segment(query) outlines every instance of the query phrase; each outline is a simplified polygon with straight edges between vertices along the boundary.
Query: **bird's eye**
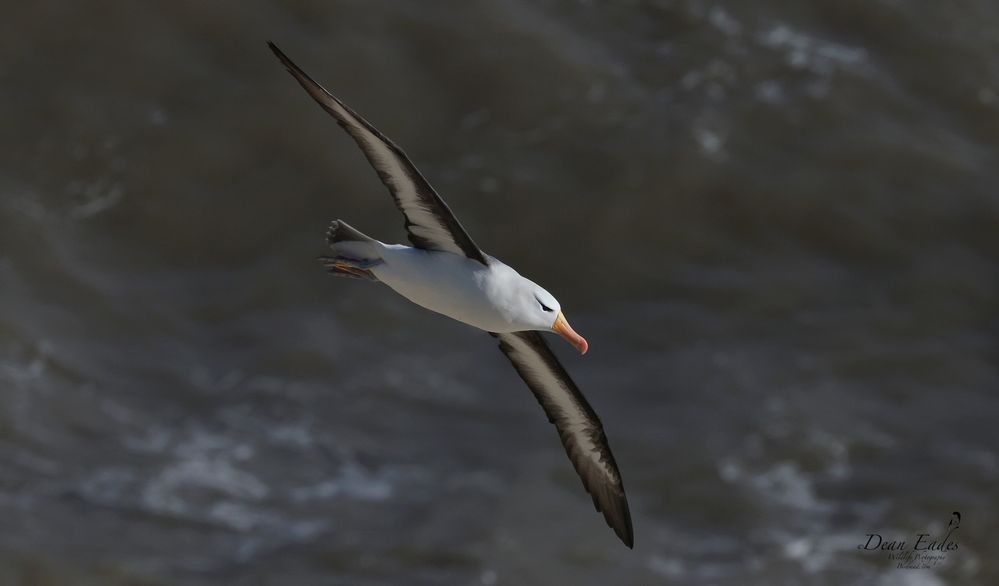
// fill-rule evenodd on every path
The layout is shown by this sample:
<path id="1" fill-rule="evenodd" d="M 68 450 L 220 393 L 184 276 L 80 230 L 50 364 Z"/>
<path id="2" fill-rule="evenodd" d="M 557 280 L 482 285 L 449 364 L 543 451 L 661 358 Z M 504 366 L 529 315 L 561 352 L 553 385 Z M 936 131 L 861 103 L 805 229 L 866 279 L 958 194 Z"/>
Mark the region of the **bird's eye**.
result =
<path id="1" fill-rule="evenodd" d="M 547 312 L 551 312 L 554 310 L 553 309 L 546 306 L 542 303 L 539 300 L 539 304 L 543 311 Z"/>

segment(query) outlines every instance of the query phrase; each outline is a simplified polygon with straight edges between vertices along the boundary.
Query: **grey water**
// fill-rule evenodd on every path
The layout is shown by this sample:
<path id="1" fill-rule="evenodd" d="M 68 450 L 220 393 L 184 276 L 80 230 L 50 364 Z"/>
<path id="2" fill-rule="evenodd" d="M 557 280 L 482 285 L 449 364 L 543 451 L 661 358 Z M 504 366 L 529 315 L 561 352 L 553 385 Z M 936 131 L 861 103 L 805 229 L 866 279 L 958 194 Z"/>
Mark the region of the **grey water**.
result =
<path id="1" fill-rule="evenodd" d="M 0 24 L 0 585 L 406 584 L 985 585 L 999 582 L 999 37 L 999 5 L 990 0 L 657 1 L 483 0 L 462 3 L 250 0 L 245 2 L 6 2 Z M 409 304 L 381 286 L 329 277 L 317 264 L 328 222 L 337 217 L 386 242 L 406 242 L 401 217 L 354 143 L 299 88 L 266 49 L 272 41 L 407 150 L 481 247 L 552 291 L 592 349 L 582 357 L 553 335 L 550 342 L 602 418 L 630 497 L 637 547 L 624 548 L 594 510 L 543 413 L 489 336 Z M 874 534 L 912 549 L 920 533 L 956 544 L 925 568 L 902 569 L 889 551 L 864 549 Z"/>

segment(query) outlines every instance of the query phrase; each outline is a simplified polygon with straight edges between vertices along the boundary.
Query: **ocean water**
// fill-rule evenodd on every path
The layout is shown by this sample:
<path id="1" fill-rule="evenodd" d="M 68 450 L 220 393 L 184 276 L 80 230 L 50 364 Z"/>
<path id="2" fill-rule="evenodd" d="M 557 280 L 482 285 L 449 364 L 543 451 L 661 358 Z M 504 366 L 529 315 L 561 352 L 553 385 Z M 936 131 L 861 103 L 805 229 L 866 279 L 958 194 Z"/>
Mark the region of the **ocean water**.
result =
<path id="1" fill-rule="evenodd" d="M 255 1 L 202 3 L 40 2 L 5 6 L 0 42 L 0 585 L 392 584 L 985 585 L 999 581 L 999 4 L 985 0 L 934 3 L 899 0 L 788 2 L 489 0 L 460 3 Z M 623 548 L 590 503 L 537 403 L 487 335 L 420 309 L 375 284 L 330 278 L 316 264 L 328 222 L 337 217 L 386 242 L 405 242 L 401 217 L 354 143 L 293 83 L 265 46 L 273 39 L 306 70 L 404 147 L 482 247 L 552 291 L 592 350 L 583 358 L 555 337 L 551 343 L 602 418 L 630 497 L 636 549 Z M 890 551 L 862 549 L 872 535 L 913 548 L 921 533 L 943 540 L 957 544 L 925 569 L 899 569 Z"/>

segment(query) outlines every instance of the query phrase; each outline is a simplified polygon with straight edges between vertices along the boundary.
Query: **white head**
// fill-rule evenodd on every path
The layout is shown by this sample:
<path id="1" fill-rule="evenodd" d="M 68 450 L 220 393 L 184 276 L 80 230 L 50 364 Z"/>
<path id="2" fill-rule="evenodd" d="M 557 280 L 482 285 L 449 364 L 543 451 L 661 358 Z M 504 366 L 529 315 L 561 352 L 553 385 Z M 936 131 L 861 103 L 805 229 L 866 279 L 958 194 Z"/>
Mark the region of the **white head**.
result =
<path id="1" fill-rule="evenodd" d="M 509 318 L 517 330 L 527 330 L 554 331 L 563 337 L 581 353 L 585 354 L 588 349 L 588 343 L 570 327 L 563 314 L 559 302 L 549 292 L 526 278 L 520 277 L 508 307 L 510 311 Z"/>

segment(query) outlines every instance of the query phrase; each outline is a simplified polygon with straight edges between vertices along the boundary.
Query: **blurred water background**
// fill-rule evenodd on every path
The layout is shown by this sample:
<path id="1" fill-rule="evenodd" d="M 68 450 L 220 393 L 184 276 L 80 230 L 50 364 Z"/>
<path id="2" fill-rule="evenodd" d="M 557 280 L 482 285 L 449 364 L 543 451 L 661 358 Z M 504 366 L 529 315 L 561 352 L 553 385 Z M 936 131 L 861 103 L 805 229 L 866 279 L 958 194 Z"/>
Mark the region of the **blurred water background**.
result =
<path id="1" fill-rule="evenodd" d="M 991 0 L 766 0 L 755 2 L 701 0 L 400 2 L 251 0 L 244 2 L 7 2 L 0 33 L 0 585 L 408 584 L 977 585 L 999 584 L 999 5 Z M 381 286 L 327 277 L 316 263 L 328 221 L 338 216 L 383 241 L 404 242 L 401 217 L 356 147 L 286 74 L 265 47 L 274 42 L 406 149 L 482 247 L 555 293 L 592 350 L 582 358 L 555 337 L 551 341 L 604 421 L 629 493 L 636 531 L 636 550 L 625 549 L 596 514 L 539 407 L 488 336 L 409 304 Z M 920 532 L 942 535 L 953 510 L 963 513 L 956 551 L 933 570 L 901 570 L 882 552 L 859 551 L 869 532 L 911 541 Z"/>

